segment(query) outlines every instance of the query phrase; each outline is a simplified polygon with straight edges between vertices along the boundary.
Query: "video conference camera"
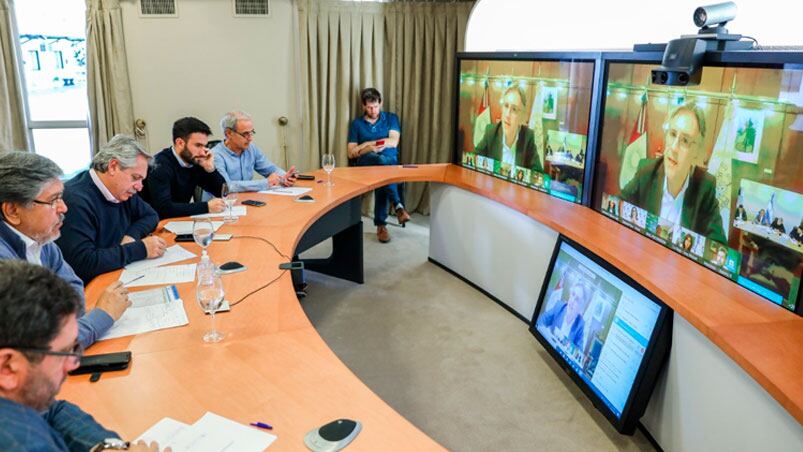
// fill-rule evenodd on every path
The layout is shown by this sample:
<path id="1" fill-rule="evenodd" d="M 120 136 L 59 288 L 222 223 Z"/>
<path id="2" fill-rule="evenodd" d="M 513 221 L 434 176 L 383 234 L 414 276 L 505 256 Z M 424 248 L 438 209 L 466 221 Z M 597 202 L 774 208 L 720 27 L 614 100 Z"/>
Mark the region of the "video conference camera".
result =
<path id="1" fill-rule="evenodd" d="M 736 34 L 729 34 L 725 27 L 726 23 L 734 19 L 738 8 L 733 1 L 695 8 L 692 20 L 699 29 L 698 33 L 693 35 L 682 35 L 679 39 L 670 40 L 666 45 L 662 47 L 664 52 L 661 67 L 651 71 L 651 80 L 653 84 L 675 86 L 699 85 L 702 74 L 701 65 L 706 51 L 747 50 L 753 49 L 754 43 L 747 41 L 741 41 L 742 35 Z M 636 45 L 633 50 L 656 50 L 648 45 Z"/>

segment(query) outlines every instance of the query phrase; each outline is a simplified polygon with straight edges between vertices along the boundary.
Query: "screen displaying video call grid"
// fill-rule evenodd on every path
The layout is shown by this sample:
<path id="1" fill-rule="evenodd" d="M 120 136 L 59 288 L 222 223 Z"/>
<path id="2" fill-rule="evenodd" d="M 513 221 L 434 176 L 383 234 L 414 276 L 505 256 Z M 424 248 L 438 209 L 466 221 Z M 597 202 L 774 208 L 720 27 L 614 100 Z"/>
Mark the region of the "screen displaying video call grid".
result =
<path id="1" fill-rule="evenodd" d="M 554 357 L 560 361 L 600 400 L 615 419 L 622 422 L 622 416 L 640 413 L 626 413 L 633 399 L 638 396 L 648 398 L 653 389 L 638 379 L 649 365 L 661 368 L 669 340 L 661 344 L 662 349 L 657 353 L 651 348 L 658 340 L 659 327 L 669 313 L 668 308 L 641 292 L 641 288 L 632 285 L 594 261 L 586 251 L 562 238 L 546 276 L 545 285 L 531 324 L 531 329 Z M 666 338 L 670 337 L 668 331 L 664 331 Z"/>
<path id="2" fill-rule="evenodd" d="M 483 172 L 573 202 L 581 202 L 582 198 L 594 72 L 594 61 L 557 61 L 478 59 L 460 58 L 459 63 L 456 143 L 461 166 Z"/>
<path id="3" fill-rule="evenodd" d="M 659 65 L 611 61 L 606 68 L 598 157 L 594 179 L 593 208 L 779 305 L 793 311 L 797 309 L 803 265 L 803 86 L 803 70 L 799 67 L 703 67 L 701 85 L 686 88 L 650 84 L 650 71 Z"/>

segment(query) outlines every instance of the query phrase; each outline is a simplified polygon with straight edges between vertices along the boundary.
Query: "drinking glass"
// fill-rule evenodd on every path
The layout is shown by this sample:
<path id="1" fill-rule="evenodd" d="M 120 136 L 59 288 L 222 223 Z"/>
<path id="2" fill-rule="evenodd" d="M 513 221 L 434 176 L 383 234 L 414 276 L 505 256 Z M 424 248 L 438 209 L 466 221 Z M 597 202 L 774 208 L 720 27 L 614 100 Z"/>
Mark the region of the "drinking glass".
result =
<path id="1" fill-rule="evenodd" d="M 323 155 L 322 160 L 322 166 L 324 170 L 327 174 L 328 179 L 327 184 L 329 186 L 333 186 L 334 184 L 332 181 L 331 174 L 335 167 L 335 159 L 333 154 L 328 153 Z"/>
<path id="2" fill-rule="evenodd" d="M 231 191 L 231 189 L 228 184 L 224 183 L 221 189 L 221 196 L 226 206 L 226 214 L 224 217 L 224 223 L 234 223 L 239 219 L 233 215 L 233 207 L 236 201 L 237 197 L 236 193 Z"/>
<path id="3" fill-rule="evenodd" d="M 193 226 L 193 236 L 195 243 L 202 247 L 202 255 L 201 260 L 205 261 L 209 259 L 207 252 L 207 248 L 212 242 L 214 234 L 214 229 L 212 221 L 209 219 L 199 219 L 194 221 Z"/>
<path id="4" fill-rule="evenodd" d="M 213 343 L 221 341 L 226 335 L 216 330 L 215 321 L 215 313 L 220 307 L 224 298 L 224 290 L 219 271 L 213 271 L 199 276 L 196 288 L 196 295 L 197 301 L 202 310 L 211 316 L 211 329 L 204 334 L 203 341 L 209 343 Z"/>

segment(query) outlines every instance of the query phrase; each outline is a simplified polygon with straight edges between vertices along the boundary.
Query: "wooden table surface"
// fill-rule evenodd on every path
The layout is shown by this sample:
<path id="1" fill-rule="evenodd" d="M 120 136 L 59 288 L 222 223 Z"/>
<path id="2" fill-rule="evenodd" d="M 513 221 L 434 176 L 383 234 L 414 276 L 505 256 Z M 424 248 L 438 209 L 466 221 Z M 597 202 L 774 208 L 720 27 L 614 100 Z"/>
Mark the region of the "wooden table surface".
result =
<path id="1" fill-rule="evenodd" d="M 227 300 L 236 300 L 280 275 L 278 281 L 217 317 L 217 325 L 226 335 L 224 342 L 208 345 L 200 339 L 210 322 L 195 302 L 194 282 L 177 285 L 190 321 L 188 326 L 100 342 L 88 349 L 89 354 L 128 350 L 134 355 L 129 370 L 104 374 L 98 383 L 90 383 L 87 376 L 68 377 L 58 397 L 75 402 L 109 428 L 131 440 L 165 416 L 190 424 L 208 410 L 242 423 L 260 421 L 272 424 L 277 438 L 272 450 L 303 450 L 303 437 L 310 429 L 337 418 L 352 418 L 363 422 L 363 430 L 350 447 L 354 450 L 438 450 L 440 446 L 390 407 L 361 382 L 329 349 L 306 317 L 293 290 L 290 274 L 277 268 L 285 259 L 263 241 L 235 236 L 246 235 L 262 237 L 272 242 L 280 252 L 291 257 L 305 230 L 321 216 L 343 202 L 389 182 L 414 181 L 444 182 L 485 196 L 521 212 L 580 243 L 625 272 L 673 308 L 727 354 L 773 396 L 801 425 L 803 418 L 803 319 L 590 209 L 454 165 L 436 164 L 414 168 L 388 167 L 337 168 L 333 174 L 334 188 L 315 181 L 300 181 L 299 186 L 311 187 L 315 203 L 297 203 L 290 197 L 240 193 L 239 199 L 258 199 L 268 203 L 264 208 L 248 207 L 248 215 L 220 229 L 220 233 L 233 233 L 235 238 L 227 242 L 213 242 L 208 253 L 215 263 L 236 260 L 246 265 L 249 271 L 223 276 Z M 92 305 L 101 289 L 118 278 L 119 271 L 99 276 L 86 287 L 88 304 Z M 182 243 L 185 248 L 200 255 L 200 248 L 193 243 Z M 172 233 L 159 232 L 170 243 Z M 325 179 L 325 173 L 317 171 L 318 180 Z"/>

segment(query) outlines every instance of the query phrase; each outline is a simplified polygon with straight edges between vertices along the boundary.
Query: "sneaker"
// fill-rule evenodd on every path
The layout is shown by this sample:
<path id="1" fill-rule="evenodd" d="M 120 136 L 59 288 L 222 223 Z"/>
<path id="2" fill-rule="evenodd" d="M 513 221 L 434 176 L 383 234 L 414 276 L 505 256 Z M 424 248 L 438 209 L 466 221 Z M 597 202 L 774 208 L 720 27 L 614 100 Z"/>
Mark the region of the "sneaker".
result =
<path id="1" fill-rule="evenodd" d="M 381 226 L 377 226 L 377 239 L 382 243 L 386 243 L 390 241 L 390 235 L 387 226 L 383 225 Z"/>

